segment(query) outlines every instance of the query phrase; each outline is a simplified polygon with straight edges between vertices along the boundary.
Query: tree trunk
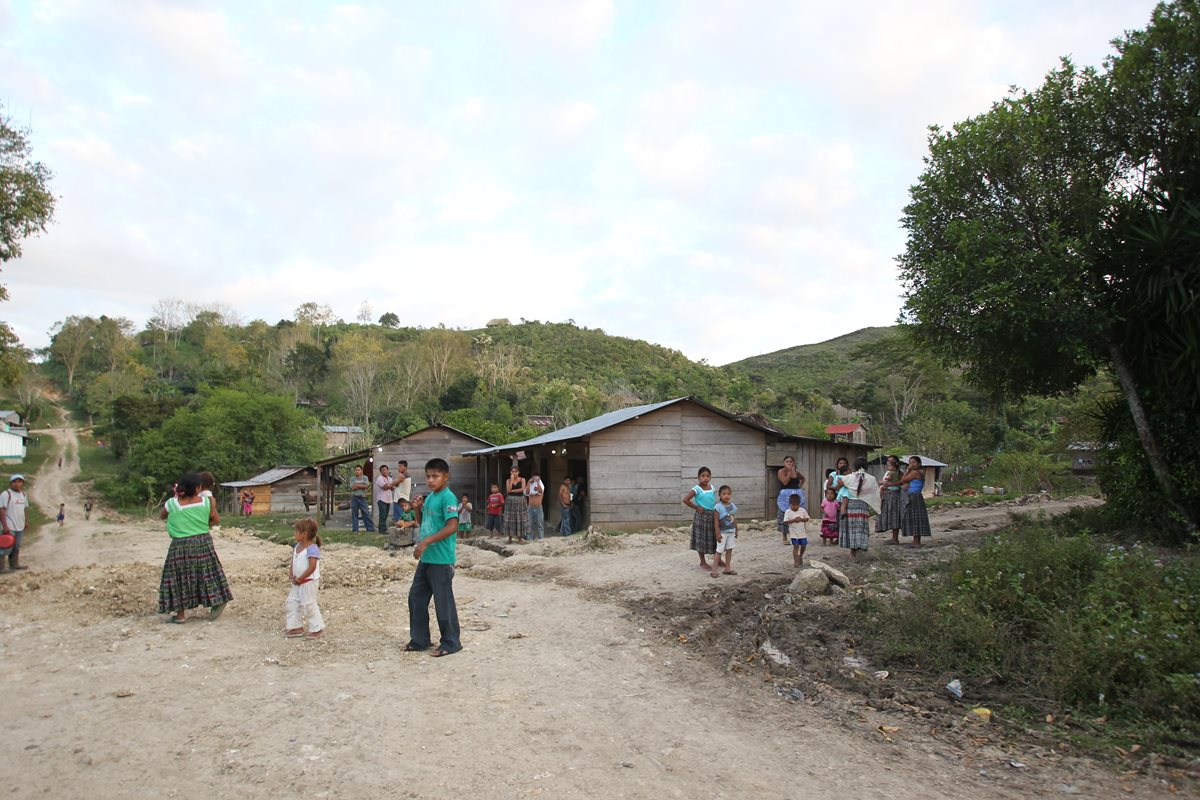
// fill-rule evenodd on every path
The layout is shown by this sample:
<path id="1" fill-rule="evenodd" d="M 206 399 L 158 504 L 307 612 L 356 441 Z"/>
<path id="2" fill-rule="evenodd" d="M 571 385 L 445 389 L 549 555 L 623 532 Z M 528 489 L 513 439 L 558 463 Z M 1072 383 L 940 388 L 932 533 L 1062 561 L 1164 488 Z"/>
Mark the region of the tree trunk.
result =
<path id="1" fill-rule="evenodd" d="M 1110 341 L 1108 348 L 1114 369 L 1127 401 L 1138 437 L 1153 473 L 1171 506 L 1183 517 L 1189 535 L 1195 537 L 1197 533 L 1197 523 L 1187 507 L 1181 500 L 1171 479 L 1168 465 L 1160 450 L 1143 408 L 1131 370 L 1123 352 L 1118 344 Z"/>

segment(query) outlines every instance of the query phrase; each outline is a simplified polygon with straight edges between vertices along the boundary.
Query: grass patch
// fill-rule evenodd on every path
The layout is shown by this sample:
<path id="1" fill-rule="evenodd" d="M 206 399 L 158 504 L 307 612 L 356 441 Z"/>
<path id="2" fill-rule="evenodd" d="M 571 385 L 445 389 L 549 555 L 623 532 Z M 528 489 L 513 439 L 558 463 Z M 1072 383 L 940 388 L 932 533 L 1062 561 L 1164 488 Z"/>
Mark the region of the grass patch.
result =
<path id="1" fill-rule="evenodd" d="M 1075 728 L 1083 746 L 1140 745 L 1166 754 L 1185 755 L 1200 751 L 1200 559 L 1195 554 L 1125 545 L 1092 532 L 1102 518 L 1095 509 L 1047 520 L 1020 520 L 987 540 L 979 550 L 963 553 L 913 586 L 911 595 L 880 606 L 864 600 L 865 619 L 877 661 L 885 668 L 907 670 L 936 687 L 957 676 L 969 687 L 970 700 L 1004 708 L 1029 720 L 1052 716 L 1095 723 Z"/>
<path id="2" fill-rule="evenodd" d="M 97 446 L 94 439 L 82 436 L 79 439 L 79 457 L 80 471 L 77 476 L 73 478 L 73 482 L 79 483 L 91 481 L 112 480 L 119 478 L 123 473 L 123 466 L 113 455 L 111 448 Z"/>
<path id="3" fill-rule="evenodd" d="M 248 519 L 231 514 L 224 515 L 222 522 L 224 527 L 241 527 L 259 538 L 276 543 L 287 544 L 293 543 L 293 527 L 295 522 L 308 516 L 304 514 L 269 514 L 253 515 Z M 351 531 L 328 528 L 321 528 L 319 533 L 324 543 L 341 543 L 380 548 L 386 543 L 386 537 L 376 533 L 355 533 Z"/>

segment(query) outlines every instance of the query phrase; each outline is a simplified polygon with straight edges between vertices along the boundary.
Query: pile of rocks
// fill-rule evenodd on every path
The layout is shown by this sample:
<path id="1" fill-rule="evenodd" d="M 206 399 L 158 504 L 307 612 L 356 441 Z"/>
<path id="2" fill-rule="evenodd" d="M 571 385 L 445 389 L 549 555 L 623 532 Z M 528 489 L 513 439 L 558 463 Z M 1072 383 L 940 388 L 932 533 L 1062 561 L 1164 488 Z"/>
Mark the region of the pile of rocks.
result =
<path id="1" fill-rule="evenodd" d="M 800 570 L 790 584 L 788 591 L 792 594 L 825 594 L 833 584 L 844 589 L 849 587 L 850 581 L 844 573 L 823 562 L 814 560 Z"/>

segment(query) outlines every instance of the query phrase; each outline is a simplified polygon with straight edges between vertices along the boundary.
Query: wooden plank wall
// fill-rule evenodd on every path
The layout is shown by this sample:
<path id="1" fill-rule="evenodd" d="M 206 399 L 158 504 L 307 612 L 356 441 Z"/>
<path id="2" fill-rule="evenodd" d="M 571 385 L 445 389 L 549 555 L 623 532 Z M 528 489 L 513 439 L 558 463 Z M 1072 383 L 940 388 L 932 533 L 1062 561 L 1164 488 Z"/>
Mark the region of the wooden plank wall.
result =
<path id="1" fill-rule="evenodd" d="M 744 519 L 756 518 L 765 507 L 767 486 L 764 467 L 765 461 L 766 435 L 760 431 L 713 413 L 702 407 L 687 403 L 681 404 L 683 417 L 682 432 L 682 461 L 680 467 L 681 495 L 696 485 L 697 471 L 702 466 L 708 466 L 712 472 L 714 486 L 729 485 L 733 493 L 733 501 L 739 508 L 739 515 Z M 679 504 L 679 513 L 685 521 L 691 518 L 690 510 Z"/>
<path id="2" fill-rule="evenodd" d="M 784 456 L 791 455 L 796 458 L 797 468 L 806 479 L 803 485 L 808 503 L 809 516 L 820 516 L 821 489 L 826 471 L 832 469 L 839 457 L 845 457 L 853 464 L 855 458 L 866 453 L 866 449 L 844 442 L 823 442 L 818 440 L 790 441 L 775 441 L 767 448 L 766 464 L 769 475 L 767 497 L 768 513 L 773 516 L 776 512 L 776 498 L 780 489 L 776 473 L 783 464 Z"/>
<path id="3" fill-rule="evenodd" d="M 451 472 L 450 487 L 458 496 L 465 492 L 471 496 L 475 507 L 479 508 L 480 493 L 477 481 L 475 457 L 464 457 L 463 452 L 485 446 L 478 441 L 444 428 L 435 427 L 416 432 L 402 439 L 383 446 L 383 451 L 374 453 L 377 476 L 379 465 L 387 464 L 394 478 L 398 460 L 408 460 L 408 474 L 412 478 L 414 494 L 428 492 L 425 482 L 424 466 L 427 461 L 434 458 L 443 458 L 449 463 Z"/>
<path id="4" fill-rule="evenodd" d="M 644 527 L 665 521 L 682 521 L 686 508 L 679 503 L 684 492 L 680 480 L 682 456 L 682 409 L 676 404 L 597 433 L 590 437 L 588 453 L 588 483 L 591 522 L 600 527 Z"/>

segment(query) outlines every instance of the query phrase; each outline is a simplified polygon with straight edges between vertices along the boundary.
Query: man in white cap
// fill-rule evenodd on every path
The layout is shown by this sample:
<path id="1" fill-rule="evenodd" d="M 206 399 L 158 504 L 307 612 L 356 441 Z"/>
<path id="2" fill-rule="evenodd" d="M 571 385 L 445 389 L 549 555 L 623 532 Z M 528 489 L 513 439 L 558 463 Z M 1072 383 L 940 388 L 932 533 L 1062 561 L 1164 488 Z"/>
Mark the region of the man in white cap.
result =
<path id="1" fill-rule="evenodd" d="M 20 547 L 26 523 L 26 512 L 28 505 L 28 500 L 23 490 L 25 482 L 23 474 L 14 474 L 10 479 L 9 488 L 0 493 L 0 534 L 10 534 L 15 538 L 12 546 L 8 551 L 0 550 L 0 573 L 15 570 L 28 569 L 19 563 Z M 7 567 L 4 559 L 7 554 Z"/>

